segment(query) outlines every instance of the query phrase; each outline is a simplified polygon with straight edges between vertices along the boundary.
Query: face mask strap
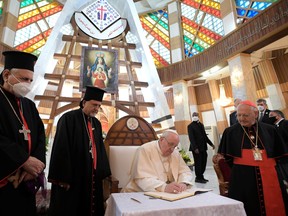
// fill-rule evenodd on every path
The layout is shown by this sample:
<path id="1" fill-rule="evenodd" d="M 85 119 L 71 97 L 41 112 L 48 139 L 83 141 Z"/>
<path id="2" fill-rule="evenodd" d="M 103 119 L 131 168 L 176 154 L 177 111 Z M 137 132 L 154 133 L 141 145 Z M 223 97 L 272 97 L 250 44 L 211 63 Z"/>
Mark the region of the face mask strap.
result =
<path id="1" fill-rule="evenodd" d="M 22 82 L 10 71 L 12 76 L 20 83 Z"/>

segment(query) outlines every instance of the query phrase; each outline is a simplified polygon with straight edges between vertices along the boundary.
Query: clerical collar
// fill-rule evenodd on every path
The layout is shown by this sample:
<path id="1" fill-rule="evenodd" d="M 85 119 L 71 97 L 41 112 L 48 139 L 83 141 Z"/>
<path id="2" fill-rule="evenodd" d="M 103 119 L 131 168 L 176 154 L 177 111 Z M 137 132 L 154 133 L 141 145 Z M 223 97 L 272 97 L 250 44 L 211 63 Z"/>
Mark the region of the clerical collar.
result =
<path id="1" fill-rule="evenodd" d="M 245 129 L 246 130 L 254 130 L 255 132 L 256 124 L 257 123 L 253 124 L 253 125 L 249 127 L 243 126 Z"/>
<path id="2" fill-rule="evenodd" d="M 285 119 L 283 118 L 282 118 L 275 123 L 275 124 L 278 128 L 279 127 L 279 123 L 283 120 Z"/>

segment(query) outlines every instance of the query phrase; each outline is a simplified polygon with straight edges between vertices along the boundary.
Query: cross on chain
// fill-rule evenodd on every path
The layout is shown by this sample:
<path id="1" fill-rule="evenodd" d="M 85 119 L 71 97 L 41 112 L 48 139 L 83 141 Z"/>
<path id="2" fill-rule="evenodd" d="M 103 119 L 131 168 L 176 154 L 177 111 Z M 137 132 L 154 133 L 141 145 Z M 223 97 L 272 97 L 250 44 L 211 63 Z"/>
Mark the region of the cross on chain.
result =
<path id="1" fill-rule="evenodd" d="M 28 133 L 32 132 L 28 129 L 26 129 L 24 125 L 22 125 L 22 129 L 23 130 L 19 129 L 19 133 L 23 133 L 24 137 L 24 140 L 28 140 Z"/>

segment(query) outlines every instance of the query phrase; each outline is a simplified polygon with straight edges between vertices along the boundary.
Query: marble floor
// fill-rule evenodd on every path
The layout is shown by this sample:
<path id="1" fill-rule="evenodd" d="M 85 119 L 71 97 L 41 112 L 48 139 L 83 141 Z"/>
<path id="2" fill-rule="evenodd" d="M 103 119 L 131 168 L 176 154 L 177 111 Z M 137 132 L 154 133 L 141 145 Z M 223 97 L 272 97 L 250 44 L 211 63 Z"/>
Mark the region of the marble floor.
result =
<path id="1" fill-rule="evenodd" d="M 215 172 L 213 167 L 211 166 L 207 166 L 204 175 L 205 179 L 207 179 L 210 181 L 205 184 L 199 183 L 194 182 L 194 185 L 198 188 L 212 189 L 212 192 L 218 194 L 219 194 L 219 186 L 217 176 Z M 195 177 L 195 173 L 193 170 L 192 172 Z"/>

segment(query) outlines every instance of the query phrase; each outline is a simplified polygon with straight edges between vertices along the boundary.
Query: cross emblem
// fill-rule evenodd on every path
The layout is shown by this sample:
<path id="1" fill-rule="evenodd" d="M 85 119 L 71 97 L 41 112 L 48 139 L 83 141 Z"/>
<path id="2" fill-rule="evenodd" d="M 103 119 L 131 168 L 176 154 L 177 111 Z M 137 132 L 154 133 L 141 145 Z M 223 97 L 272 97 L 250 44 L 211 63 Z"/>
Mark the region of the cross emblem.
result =
<path id="1" fill-rule="evenodd" d="M 105 8 L 102 6 L 99 7 L 101 8 L 97 8 L 98 12 L 97 11 L 98 15 L 98 19 L 102 20 L 106 20 L 106 15 L 105 11 L 107 11 L 106 8 Z"/>
<path id="2" fill-rule="evenodd" d="M 28 129 L 26 129 L 24 125 L 22 125 L 22 129 L 23 130 L 19 129 L 19 133 L 23 133 L 24 137 L 24 140 L 28 140 L 28 133 L 32 132 Z"/>

